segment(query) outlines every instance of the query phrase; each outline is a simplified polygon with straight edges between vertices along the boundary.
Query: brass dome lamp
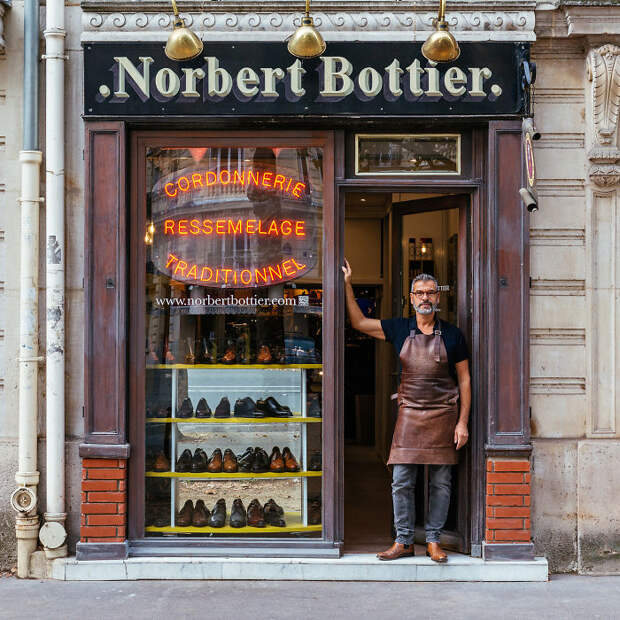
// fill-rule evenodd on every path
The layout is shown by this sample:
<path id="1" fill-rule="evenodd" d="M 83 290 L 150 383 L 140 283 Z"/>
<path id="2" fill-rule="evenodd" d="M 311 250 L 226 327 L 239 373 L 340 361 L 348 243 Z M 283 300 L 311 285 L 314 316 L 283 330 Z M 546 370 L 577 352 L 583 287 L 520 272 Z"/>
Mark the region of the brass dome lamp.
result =
<path id="1" fill-rule="evenodd" d="M 172 32 L 169 36 L 165 49 L 165 55 L 170 59 L 176 61 L 188 61 L 200 55 L 203 50 L 203 43 L 199 37 L 186 26 L 183 20 L 179 15 L 175 0 L 172 0 L 172 4 L 174 13 L 174 27 Z"/>
<path id="2" fill-rule="evenodd" d="M 313 18 L 309 15 L 310 9 L 310 0 L 306 0 L 305 15 L 302 19 L 301 25 L 287 40 L 287 48 L 290 53 L 297 58 L 308 59 L 320 56 L 326 50 L 326 44 L 323 38 L 314 25 Z"/>
<path id="3" fill-rule="evenodd" d="M 440 0 L 440 5 L 438 17 L 435 26 L 436 30 L 428 38 L 422 47 L 422 53 L 424 57 L 431 61 L 438 62 L 450 62 L 456 60 L 460 55 L 460 48 L 455 38 L 449 31 L 448 23 L 445 20 L 446 0 Z"/>

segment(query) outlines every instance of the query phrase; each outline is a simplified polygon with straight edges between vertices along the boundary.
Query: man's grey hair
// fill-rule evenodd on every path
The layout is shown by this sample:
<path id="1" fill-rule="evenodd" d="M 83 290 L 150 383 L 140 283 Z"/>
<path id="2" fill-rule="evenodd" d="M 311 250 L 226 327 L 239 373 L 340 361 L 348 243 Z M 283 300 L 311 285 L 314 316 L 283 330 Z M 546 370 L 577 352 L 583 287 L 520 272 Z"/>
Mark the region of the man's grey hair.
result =
<path id="1" fill-rule="evenodd" d="M 414 278 L 411 285 L 411 291 L 413 294 L 415 284 L 420 281 L 433 281 L 438 291 L 439 287 L 437 279 L 433 276 L 429 274 L 421 273 Z"/>

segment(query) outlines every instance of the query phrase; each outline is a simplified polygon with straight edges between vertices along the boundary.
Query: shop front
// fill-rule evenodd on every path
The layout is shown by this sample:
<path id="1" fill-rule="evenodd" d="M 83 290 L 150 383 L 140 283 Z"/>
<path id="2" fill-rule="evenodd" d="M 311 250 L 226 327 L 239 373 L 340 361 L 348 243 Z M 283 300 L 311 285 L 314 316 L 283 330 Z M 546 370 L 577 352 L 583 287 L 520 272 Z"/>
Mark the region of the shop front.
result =
<path id="1" fill-rule="evenodd" d="M 341 266 L 346 255 L 353 266 L 356 297 L 370 317 L 410 316 L 406 293 L 418 272 L 435 274 L 442 289 L 441 318 L 461 327 L 470 347 L 473 395 L 469 445 L 461 451 L 444 542 L 456 552 L 486 559 L 534 559 L 529 522 L 529 428 L 528 213 L 518 192 L 525 184 L 521 122 L 529 110 L 527 42 L 463 43 L 459 60 L 440 65 L 425 60 L 418 43 L 334 42 L 315 60 L 295 60 L 281 43 L 240 41 L 206 45 L 202 56 L 186 63 L 169 61 L 158 43 L 85 43 L 84 48 L 84 99 L 86 194 L 85 440 L 80 447 L 83 483 L 78 561 L 146 556 L 338 557 L 347 552 L 375 553 L 391 535 L 386 459 L 394 418 L 390 397 L 397 379 L 396 361 L 388 348 L 357 337 L 346 324 Z M 496 504 L 488 475 L 509 483 L 521 514 L 503 538 L 484 525 Z M 427 503 L 427 487 L 420 483 L 418 502 L 421 523 Z"/>

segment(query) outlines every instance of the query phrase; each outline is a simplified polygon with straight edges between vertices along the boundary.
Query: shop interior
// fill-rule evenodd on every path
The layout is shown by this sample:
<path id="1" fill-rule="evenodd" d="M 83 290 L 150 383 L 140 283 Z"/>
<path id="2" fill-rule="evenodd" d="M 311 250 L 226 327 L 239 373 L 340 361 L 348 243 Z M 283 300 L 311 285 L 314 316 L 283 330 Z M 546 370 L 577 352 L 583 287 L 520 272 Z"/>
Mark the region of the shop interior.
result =
<path id="1" fill-rule="evenodd" d="M 437 278 L 441 289 L 440 318 L 458 324 L 457 291 L 459 248 L 459 209 L 445 195 L 402 193 L 347 193 L 346 198 L 345 229 L 345 255 L 352 266 L 355 297 L 363 312 L 373 318 L 407 317 L 415 313 L 409 302 L 409 291 L 413 278 L 420 273 L 429 273 Z M 387 464 L 392 432 L 397 412 L 389 396 L 397 390 L 397 358 L 391 344 L 376 340 L 353 330 L 347 318 L 345 339 L 345 550 L 352 553 L 375 552 L 388 547 L 393 540 L 392 523 L 391 472 Z M 424 511 L 427 503 L 426 474 L 419 473 L 416 500 L 417 542 L 423 542 Z M 458 465 L 454 473 L 453 495 L 446 530 L 457 530 L 458 489 Z"/>

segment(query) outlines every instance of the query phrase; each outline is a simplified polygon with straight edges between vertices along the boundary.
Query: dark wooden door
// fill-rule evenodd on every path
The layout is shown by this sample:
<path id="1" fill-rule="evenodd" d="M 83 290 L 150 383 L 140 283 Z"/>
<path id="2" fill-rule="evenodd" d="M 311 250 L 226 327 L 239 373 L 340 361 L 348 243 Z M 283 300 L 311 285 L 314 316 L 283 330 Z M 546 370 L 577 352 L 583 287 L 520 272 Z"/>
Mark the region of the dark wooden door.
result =
<path id="1" fill-rule="evenodd" d="M 471 271 L 468 265 L 469 230 L 468 226 L 470 202 L 468 194 L 457 194 L 402 202 L 393 204 L 392 231 L 392 272 L 393 291 L 392 316 L 410 316 L 414 312 L 409 307 L 409 297 L 404 288 L 409 289 L 412 277 L 419 271 L 437 277 L 440 287 L 448 285 L 452 290 L 442 290 L 441 309 L 441 318 L 458 325 L 471 346 L 470 304 Z M 410 241 L 404 222 L 405 216 L 458 209 L 458 224 L 452 228 L 456 231 L 440 251 L 445 254 L 444 260 L 447 265 L 441 272 L 436 268 L 438 261 L 420 259 L 418 252 L 412 259 L 408 256 Z M 448 546 L 464 553 L 469 553 L 470 539 L 470 487 L 471 457 L 469 445 L 460 451 L 458 465 L 453 468 L 453 479 L 451 504 L 443 539 Z M 419 472 L 416 493 L 416 542 L 425 542 L 424 523 L 429 501 L 428 466 Z M 437 254 L 439 248 L 429 244 L 426 235 L 421 231 L 414 237 L 417 248 L 424 244 Z M 393 392 L 398 389 L 398 372 L 392 372 Z M 408 263 L 415 273 L 411 273 L 405 268 Z M 394 423 L 396 416 L 396 407 L 394 407 Z"/>

